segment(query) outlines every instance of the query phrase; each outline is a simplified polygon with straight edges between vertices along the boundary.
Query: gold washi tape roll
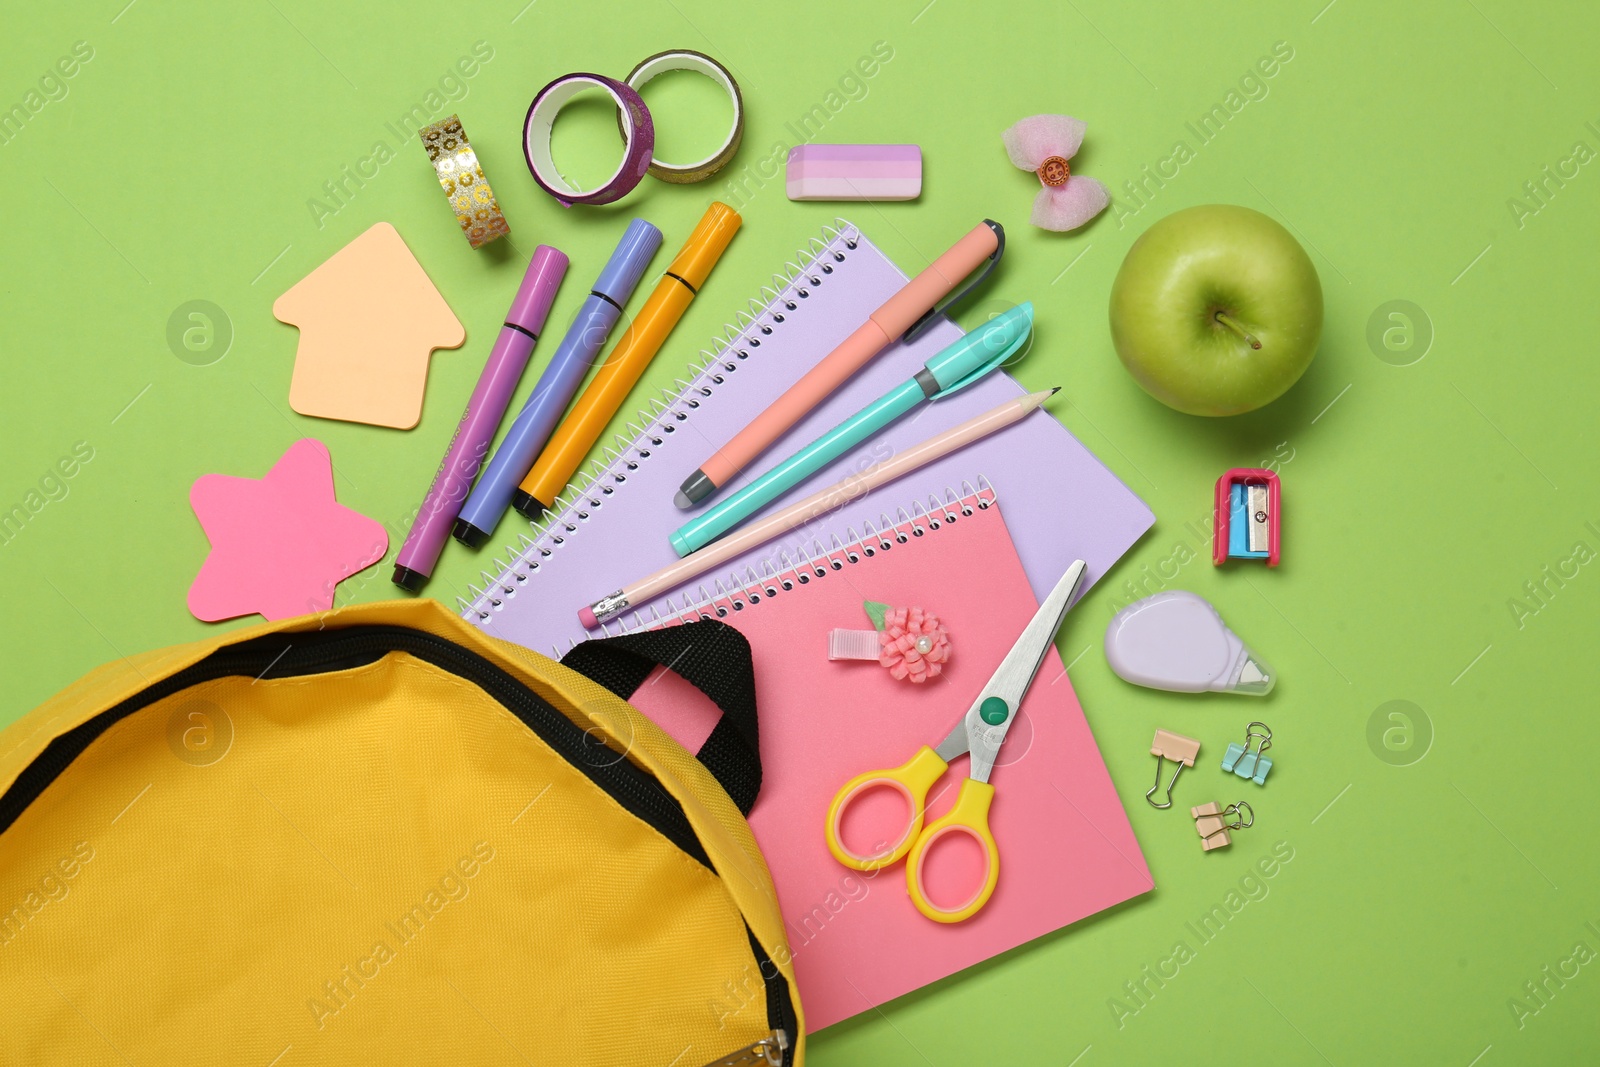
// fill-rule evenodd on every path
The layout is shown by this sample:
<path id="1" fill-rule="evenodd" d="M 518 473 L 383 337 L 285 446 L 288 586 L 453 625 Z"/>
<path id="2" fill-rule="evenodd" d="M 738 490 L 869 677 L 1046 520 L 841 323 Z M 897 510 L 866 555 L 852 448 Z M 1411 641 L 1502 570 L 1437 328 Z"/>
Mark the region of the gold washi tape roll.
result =
<path id="1" fill-rule="evenodd" d="M 688 49 L 674 49 L 655 54 L 638 63 L 626 79 L 627 86 L 637 92 L 660 74 L 675 70 L 690 71 L 704 75 L 719 85 L 730 98 L 733 110 L 733 124 L 719 147 L 700 161 L 683 165 L 666 164 L 652 157 L 647 173 L 659 180 L 675 184 L 697 183 L 712 177 L 730 162 L 740 146 L 745 124 L 744 107 L 740 88 L 727 68 L 709 55 Z"/>
<path id="2" fill-rule="evenodd" d="M 509 232 L 509 228 L 457 115 L 452 115 L 419 131 L 419 136 L 460 225 L 472 248 L 476 249 Z"/>

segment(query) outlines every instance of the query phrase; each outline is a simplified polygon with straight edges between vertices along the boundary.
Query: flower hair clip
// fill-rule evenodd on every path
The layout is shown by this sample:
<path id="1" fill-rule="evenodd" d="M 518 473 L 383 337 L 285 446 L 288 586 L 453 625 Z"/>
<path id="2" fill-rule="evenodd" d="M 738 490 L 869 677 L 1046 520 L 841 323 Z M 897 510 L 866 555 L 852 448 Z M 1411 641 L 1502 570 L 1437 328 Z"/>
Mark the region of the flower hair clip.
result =
<path id="1" fill-rule="evenodd" d="M 870 631 L 835 629 L 829 633 L 829 660 L 875 660 L 896 679 L 919 684 L 938 676 L 949 659 L 951 644 L 947 631 L 938 617 L 918 607 L 892 608 L 886 604 L 868 601 L 863 606 L 876 629 Z"/>
<path id="2" fill-rule="evenodd" d="M 1083 121 L 1064 115 L 1036 115 L 1019 121 L 1004 132 L 1002 138 L 1011 162 L 1019 168 L 1036 172 L 1043 186 L 1034 202 L 1030 220 L 1035 225 L 1051 231 L 1068 231 L 1083 225 L 1107 207 L 1110 198 L 1107 188 L 1097 179 L 1071 173 L 1070 161 L 1081 145 L 1086 126 Z"/>

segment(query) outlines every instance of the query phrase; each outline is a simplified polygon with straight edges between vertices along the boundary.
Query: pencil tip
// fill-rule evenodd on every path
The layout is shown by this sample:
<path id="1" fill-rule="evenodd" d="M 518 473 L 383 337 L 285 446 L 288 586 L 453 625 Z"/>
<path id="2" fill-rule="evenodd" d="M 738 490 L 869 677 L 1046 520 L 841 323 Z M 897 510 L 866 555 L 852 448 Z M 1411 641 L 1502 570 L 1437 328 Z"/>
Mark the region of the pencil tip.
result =
<path id="1" fill-rule="evenodd" d="M 1049 391 L 1049 395 L 1053 396 L 1060 391 L 1062 387 L 1052 387 Z"/>

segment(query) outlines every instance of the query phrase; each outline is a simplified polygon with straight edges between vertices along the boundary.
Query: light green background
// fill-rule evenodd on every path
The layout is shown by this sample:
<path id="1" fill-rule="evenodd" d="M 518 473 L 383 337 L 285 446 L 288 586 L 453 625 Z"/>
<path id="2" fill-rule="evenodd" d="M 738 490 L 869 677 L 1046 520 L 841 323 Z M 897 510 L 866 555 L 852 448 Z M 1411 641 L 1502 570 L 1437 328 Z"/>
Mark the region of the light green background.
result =
<path id="1" fill-rule="evenodd" d="M 1017 374 L 1030 387 L 1065 386 L 1055 413 L 1154 507 L 1159 524 L 1068 620 L 1060 645 L 1152 868 L 1156 892 L 823 1033 L 810 1044 L 814 1063 L 1327 1063 L 1552 1064 L 1600 1058 L 1600 965 L 1578 943 L 1600 952 L 1594 709 L 1600 530 L 1594 427 L 1598 166 L 1562 161 L 1600 147 L 1593 5 L 1473 0 L 1128 5 L 1092 0 L 999 6 L 957 0 L 783 5 L 492 0 L 475 4 L 174 3 L 163 0 L 32 6 L 6 0 L 0 106 L 21 103 L 55 61 L 85 40 L 94 56 L 0 148 L 4 217 L 0 509 L 22 504 L 79 441 L 94 457 L 0 547 L 0 721 L 9 721 L 100 662 L 211 632 L 186 613 L 184 593 L 207 549 L 186 491 L 206 471 L 260 476 L 294 439 L 314 435 L 331 446 L 341 501 L 396 528 L 421 499 L 534 243 L 563 247 L 575 264 L 552 319 L 565 324 L 627 217 L 650 217 L 674 248 L 724 181 L 684 188 L 649 181 L 617 207 L 562 211 L 532 185 L 519 156 L 521 115 L 540 84 L 573 68 L 623 75 L 641 57 L 672 45 L 713 51 L 741 77 L 751 122 L 736 167 L 756 169 L 814 105 L 831 107 L 821 140 L 919 142 L 927 164 L 921 201 L 877 206 L 789 204 L 776 180 L 747 197 L 744 229 L 635 396 L 665 384 L 836 206 L 906 268 L 916 268 L 986 214 L 1007 224 L 1010 245 L 993 298 L 1036 302 L 1039 342 Z M 1321 355 L 1294 391 L 1262 412 L 1221 422 L 1176 415 L 1143 395 L 1114 359 L 1104 317 L 1109 284 L 1129 244 L 1151 222 L 1178 207 L 1220 201 L 1251 205 L 1286 223 L 1313 255 L 1327 299 Z M 273 298 L 377 220 L 394 222 L 469 330 L 465 349 L 435 354 L 422 424 L 404 433 L 302 418 L 286 402 L 297 331 L 271 318 Z M 1268 701 L 1164 695 L 1123 685 L 1105 667 L 1100 636 L 1126 581 L 1198 590 L 1283 673 Z M 388 129 L 481 39 L 494 54 L 439 112 L 459 110 L 512 224 L 515 247 L 472 253 L 455 229 L 419 148 Z M 1037 182 L 1005 161 L 998 134 L 1018 117 L 1055 110 L 1085 118 L 1089 137 L 1073 168 L 1111 184 L 1127 208 L 1069 236 L 1034 231 L 1025 220 Z M 1285 482 L 1284 566 L 1212 569 L 1200 525 L 1219 471 L 1277 459 Z M 1227 850 L 1203 856 L 1185 812 L 1145 806 L 1153 727 L 1200 736 L 1204 760 L 1178 784 L 1179 805 L 1249 798 L 1259 820 Z M 224 308 L 234 336 L 225 357 L 201 367 L 177 359 L 165 338 L 170 313 L 197 298 Z M 680 160 L 711 141 L 715 99 L 682 83 L 655 94 L 665 144 Z M 1256 715 L 1274 727 L 1278 766 L 1264 789 L 1223 776 L 1215 761 Z M 306 202 L 380 141 L 396 156 L 319 227 Z M 1368 342 L 1369 317 L 1395 299 L 1424 309 L 1385 362 Z M 428 592 L 450 601 L 491 558 L 452 547 Z M 1182 140 L 1194 156 L 1140 205 L 1122 189 Z M 1409 749 L 1404 727 L 1369 745 L 1368 719 L 1393 699 L 1415 704 Z M 593 109 L 562 125 L 562 148 L 602 150 L 605 116 Z M 1206 944 L 1185 925 L 1245 890 L 1252 898 Z M 1186 127 L 1237 89 L 1245 103 L 1208 144 Z M 386 562 L 340 587 L 340 603 L 390 596 Z M 1142 975 L 1181 940 L 1193 956 L 1161 987 Z M 1294 53 L 1269 80 L 1240 81 L 1280 41 Z M 894 56 L 862 82 L 840 81 L 881 40 Z M 1248 876 L 1277 843 L 1294 858 L 1258 883 Z M 1142 1004 L 1122 986 L 1146 980 Z"/>

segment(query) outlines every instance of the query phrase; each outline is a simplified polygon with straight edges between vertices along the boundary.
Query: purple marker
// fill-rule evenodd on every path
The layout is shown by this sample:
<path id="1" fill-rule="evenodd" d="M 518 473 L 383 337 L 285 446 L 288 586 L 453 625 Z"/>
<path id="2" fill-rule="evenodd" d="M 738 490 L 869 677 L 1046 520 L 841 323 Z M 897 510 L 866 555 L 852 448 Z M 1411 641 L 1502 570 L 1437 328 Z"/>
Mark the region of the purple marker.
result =
<path id="1" fill-rule="evenodd" d="M 392 582 L 412 592 L 419 591 L 430 576 L 461 505 L 481 465 L 532 352 L 568 266 L 568 257 L 558 250 L 541 244 L 535 251 L 500 332 L 447 451 L 396 559 Z"/>

